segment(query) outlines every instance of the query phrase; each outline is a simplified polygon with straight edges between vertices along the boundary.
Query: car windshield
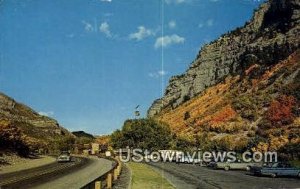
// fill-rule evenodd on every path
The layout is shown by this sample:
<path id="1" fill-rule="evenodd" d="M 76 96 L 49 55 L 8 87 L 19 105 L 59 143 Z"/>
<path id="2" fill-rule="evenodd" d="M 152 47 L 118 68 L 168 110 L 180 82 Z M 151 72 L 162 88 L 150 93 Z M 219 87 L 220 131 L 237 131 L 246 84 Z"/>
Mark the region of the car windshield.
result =
<path id="1" fill-rule="evenodd" d="M 70 154 L 66 152 L 65 153 L 61 153 L 60 156 L 69 156 Z"/>
<path id="2" fill-rule="evenodd" d="M 274 168 L 278 167 L 279 164 L 277 163 L 275 163 L 271 166 Z"/>

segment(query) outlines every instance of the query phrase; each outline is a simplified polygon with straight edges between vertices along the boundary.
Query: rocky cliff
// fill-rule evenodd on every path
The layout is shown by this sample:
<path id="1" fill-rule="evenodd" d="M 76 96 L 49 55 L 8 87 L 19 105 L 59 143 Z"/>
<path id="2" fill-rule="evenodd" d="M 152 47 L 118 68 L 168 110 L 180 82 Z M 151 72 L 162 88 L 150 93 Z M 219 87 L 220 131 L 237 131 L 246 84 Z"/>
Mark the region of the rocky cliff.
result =
<path id="1" fill-rule="evenodd" d="M 218 39 L 206 45 L 202 48 L 194 61 L 185 73 L 181 75 L 172 77 L 165 91 L 165 95 L 160 99 L 156 99 L 148 111 L 148 117 L 152 117 L 158 114 L 164 109 L 170 108 L 173 109 L 192 98 L 203 93 L 204 90 L 225 80 L 226 77 L 244 74 L 244 71 L 252 65 L 259 64 L 261 72 L 265 70 L 270 66 L 286 58 L 299 47 L 300 37 L 300 0 L 271 0 L 259 6 L 261 7 L 255 12 L 253 18 L 242 27 L 222 36 Z"/>
<path id="2" fill-rule="evenodd" d="M 282 158 L 297 159 L 300 155 L 300 51 L 299 47 L 300 33 L 300 0 L 271 0 L 262 5 L 254 14 L 253 18 L 242 27 L 222 36 L 218 39 L 203 47 L 195 60 L 183 75 L 172 77 L 163 97 L 155 101 L 148 112 L 148 116 L 168 124 L 176 138 L 175 147 L 181 149 L 188 148 L 193 149 L 199 147 L 204 150 L 234 150 L 238 152 L 251 151 L 278 151 Z"/>
<path id="3" fill-rule="evenodd" d="M 36 112 L 27 106 L 17 102 L 13 99 L 2 93 L 0 93 L 0 120 L 8 120 L 14 125 L 21 129 L 22 132 L 28 136 L 44 142 L 48 143 L 55 140 L 65 138 L 63 137 L 74 136 L 69 132 L 65 128 L 61 127 L 57 121 L 51 118 L 44 116 L 40 115 Z"/>

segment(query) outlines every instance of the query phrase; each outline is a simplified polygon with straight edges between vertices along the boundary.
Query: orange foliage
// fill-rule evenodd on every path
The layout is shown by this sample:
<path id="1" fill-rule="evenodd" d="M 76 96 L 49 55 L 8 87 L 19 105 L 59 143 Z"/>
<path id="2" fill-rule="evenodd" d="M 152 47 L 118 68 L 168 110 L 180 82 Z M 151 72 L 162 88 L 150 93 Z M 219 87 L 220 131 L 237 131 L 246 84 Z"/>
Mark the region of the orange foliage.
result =
<path id="1" fill-rule="evenodd" d="M 296 102 L 295 98 L 292 96 L 281 95 L 277 100 L 273 100 L 268 111 L 267 117 L 270 122 L 277 125 L 280 124 L 288 124 L 292 122 L 294 118 L 294 116 L 292 112 L 292 108 L 293 108 Z"/>
<path id="2" fill-rule="evenodd" d="M 190 123 L 191 121 L 193 126 L 197 127 L 201 125 L 210 121 L 213 114 L 221 108 L 219 107 L 223 107 L 230 103 L 227 99 L 225 95 L 229 89 L 231 85 L 238 81 L 238 77 L 228 77 L 224 83 L 220 83 L 207 89 L 204 93 L 184 103 L 175 109 L 167 109 L 163 110 L 157 118 L 159 120 L 168 124 L 174 132 L 180 132 L 184 133 L 191 132 L 191 128 L 187 125 L 191 125 Z M 184 120 L 186 112 L 189 112 L 190 118 L 186 120 Z"/>
<path id="3" fill-rule="evenodd" d="M 231 106 L 227 105 L 218 112 L 213 116 L 210 122 L 213 126 L 214 125 L 226 122 L 234 118 L 235 116 L 236 118 L 237 113 L 235 111 Z"/>
<path id="4" fill-rule="evenodd" d="M 100 136 L 96 138 L 95 142 L 101 145 L 108 145 L 110 140 L 110 136 L 108 135 L 102 135 L 104 136 Z"/>
<path id="5" fill-rule="evenodd" d="M 245 72 L 246 75 L 249 75 L 254 69 L 259 67 L 259 65 L 258 64 L 254 64 L 250 66 Z"/>
<path id="6" fill-rule="evenodd" d="M 257 146 L 252 148 L 251 150 L 254 152 L 265 152 L 269 151 L 269 144 L 267 143 L 261 142 L 260 141 L 258 145 L 257 143 Z"/>
<path id="7" fill-rule="evenodd" d="M 270 144 L 269 149 L 270 151 L 274 151 L 278 150 L 282 147 L 286 145 L 289 141 L 287 137 L 281 136 L 282 137 L 277 137 L 271 138 L 270 142 L 269 146 Z"/>

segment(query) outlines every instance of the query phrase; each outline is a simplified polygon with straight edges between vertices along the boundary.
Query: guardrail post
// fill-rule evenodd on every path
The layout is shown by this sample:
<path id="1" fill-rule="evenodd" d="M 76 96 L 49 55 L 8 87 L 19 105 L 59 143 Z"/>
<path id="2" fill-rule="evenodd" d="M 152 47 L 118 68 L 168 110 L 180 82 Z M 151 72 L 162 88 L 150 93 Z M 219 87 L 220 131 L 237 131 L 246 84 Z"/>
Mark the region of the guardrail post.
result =
<path id="1" fill-rule="evenodd" d="M 112 173 L 108 173 L 107 178 L 107 188 L 110 189 L 112 188 Z"/>
<path id="2" fill-rule="evenodd" d="M 122 166 L 120 161 L 117 167 L 118 175 L 118 177 L 121 173 L 121 166 Z"/>
<path id="3" fill-rule="evenodd" d="M 113 180 L 116 181 L 118 177 L 118 171 L 116 167 L 113 171 L 114 173 Z"/>
<path id="4" fill-rule="evenodd" d="M 93 188 L 97 189 L 101 189 L 102 188 L 101 185 L 101 181 L 95 181 L 95 187 Z"/>
<path id="5" fill-rule="evenodd" d="M 116 175 L 119 176 L 120 175 L 119 166 L 119 164 L 116 168 Z"/>

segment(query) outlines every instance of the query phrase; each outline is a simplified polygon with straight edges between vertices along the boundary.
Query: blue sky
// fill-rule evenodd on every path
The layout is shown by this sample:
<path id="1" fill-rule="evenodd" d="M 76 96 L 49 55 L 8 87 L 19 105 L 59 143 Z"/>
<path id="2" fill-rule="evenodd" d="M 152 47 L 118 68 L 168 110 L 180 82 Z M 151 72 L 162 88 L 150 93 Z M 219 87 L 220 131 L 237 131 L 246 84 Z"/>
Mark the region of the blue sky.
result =
<path id="1" fill-rule="evenodd" d="M 218 37 L 223 33 L 242 25 L 251 18 L 253 10 L 258 7 L 261 2 L 257 0 L 71 0 L 0 0 L 0 90 L 18 101 L 28 105 L 42 114 L 46 114 L 58 120 L 60 124 L 71 130 L 83 130 L 95 134 L 107 134 L 120 127 L 126 118 L 133 118 L 133 110 L 138 104 L 143 117 L 153 101 L 161 96 L 162 82 L 163 76 L 165 86 L 171 76 L 183 73 L 196 56 L 201 46 Z M 164 53 L 164 68 L 162 71 L 162 49 Z M 164 42 L 162 46 L 162 35 Z"/>

